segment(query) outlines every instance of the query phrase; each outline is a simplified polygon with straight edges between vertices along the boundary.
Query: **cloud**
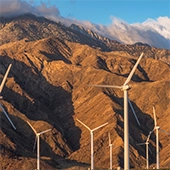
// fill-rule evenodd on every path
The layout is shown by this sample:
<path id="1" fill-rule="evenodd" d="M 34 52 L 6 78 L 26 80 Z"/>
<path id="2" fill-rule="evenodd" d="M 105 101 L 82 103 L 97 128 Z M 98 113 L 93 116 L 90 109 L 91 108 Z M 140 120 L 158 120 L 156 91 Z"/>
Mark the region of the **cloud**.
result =
<path id="1" fill-rule="evenodd" d="M 155 19 L 147 19 L 145 22 L 141 23 L 137 23 L 131 24 L 127 23 L 127 22 L 115 17 L 111 17 L 112 23 L 109 25 L 104 25 L 92 23 L 89 21 L 80 21 L 75 19 L 67 18 L 62 17 L 57 7 L 53 5 L 50 6 L 50 0 L 48 2 L 48 4 L 43 3 L 42 0 L 40 5 L 36 6 L 33 6 L 35 0 L 29 0 L 28 2 L 20 0 L 0 0 L 0 15 L 3 16 L 14 16 L 26 13 L 31 13 L 45 17 L 55 21 L 59 21 L 68 26 L 72 24 L 72 23 L 83 26 L 86 29 L 90 29 L 95 32 L 101 35 L 118 41 L 127 44 L 133 44 L 137 42 L 147 43 L 148 44 L 159 48 L 163 48 L 170 49 L 170 18 L 166 16 L 162 17 L 162 16 L 154 20 Z"/>
<path id="2" fill-rule="evenodd" d="M 138 23 L 130 24 L 118 18 L 114 17 L 112 17 L 112 22 L 111 24 L 106 26 L 104 25 L 95 24 L 88 21 L 77 21 L 75 20 L 74 22 L 83 26 L 84 28 L 93 30 L 99 34 L 109 38 L 112 39 L 116 40 L 122 43 L 129 44 L 133 44 L 137 42 L 140 42 L 145 43 L 158 48 L 163 48 L 170 49 L 170 19 L 166 16 L 164 17 L 160 17 L 155 20 L 151 19 L 149 19 L 142 23 Z"/>
<path id="3" fill-rule="evenodd" d="M 49 16 L 52 14 L 59 17 L 60 15 L 60 13 L 58 9 L 54 6 L 47 7 L 43 2 L 41 5 L 36 8 L 38 13 L 38 14 L 42 15 Z"/>
<path id="4" fill-rule="evenodd" d="M 29 12 L 30 11 L 35 12 L 35 11 L 34 7 L 33 7 L 26 2 L 18 0 L 10 0 L 12 1 L 6 0 L 0 0 L 0 15 L 3 16 L 13 16 L 18 15 Z"/>
<path id="5" fill-rule="evenodd" d="M 170 17 L 169 19 L 166 15 L 166 17 L 160 17 L 156 20 L 150 19 L 146 20 L 142 25 L 147 27 L 147 26 L 153 29 L 154 29 L 166 38 L 169 39 L 170 39 Z"/>
<path id="6" fill-rule="evenodd" d="M 4 16 L 8 17 L 13 16 L 17 16 L 26 13 L 32 13 L 37 15 L 48 16 L 59 17 L 60 19 L 60 13 L 57 7 L 53 6 L 51 6 L 47 7 L 45 3 L 41 2 L 41 4 L 37 6 L 30 5 L 32 4 L 33 4 L 34 0 L 29 0 L 30 4 L 28 2 L 20 0 L 0 0 L 0 16 Z"/>

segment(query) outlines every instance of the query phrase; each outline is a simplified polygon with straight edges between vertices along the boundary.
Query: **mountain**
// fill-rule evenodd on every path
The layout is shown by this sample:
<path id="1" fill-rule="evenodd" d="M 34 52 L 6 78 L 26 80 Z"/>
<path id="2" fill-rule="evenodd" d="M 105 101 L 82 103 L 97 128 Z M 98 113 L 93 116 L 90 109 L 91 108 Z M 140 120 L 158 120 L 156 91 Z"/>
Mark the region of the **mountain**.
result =
<path id="1" fill-rule="evenodd" d="M 90 133 L 75 119 L 79 119 L 91 128 L 94 128 L 106 122 L 110 123 L 106 127 L 102 128 L 94 133 L 94 162 L 96 167 L 109 168 L 108 132 L 110 132 L 113 145 L 113 167 L 123 166 L 123 98 L 123 92 L 119 90 L 91 87 L 87 85 L 92 84 L 112 84 L 119 85 L 123 84 L 134 65 L 141 52 L 144 52 L 144 57 L 141 61 L 130 83 L 132 87 L 129 91 L 129 96 L 142 126 L 138 126 L 131 110 L 129 110 L 130 142 L 130 163 L 131 167 L 140 168 L 145 167 L 145 146 L 138 146 L 137 144 L 145 141 L 149 132 L 153 129 L 154 125 L 152 107 L 155 106 L 158 125 L 162 128 L 159 132 L 160 146 L 160 167 L 170 167 L 170 138 L 169 134 L 170 130 L 169 124 L 170 120 L 169 110 L 170 106 L 170 70 L 169 66 L 170 50 L 158 49 L 144 44 L 138 43 L 130 46 L 103 37 L 81 27 L 73 26 L 67 27 L 60 23 L 54 22 L 42 17 L 38 17 L 30 14 L 26 14 L 15 18 L 2 18 L 0 25 L 0 74 L 1 80 L 9 64 L 12 63 L 12 67 L 9 74 L 7 81 L 2 93 L 3 98 L 0 102 L 8 113 L 13 122 L 16 126 L 17 130 L 13 129 L 2 112 L 0 112 L 1 116 L 0 144 L 1 150 L 1 155 L 0 159 L 2 168 L 6 170 L 19 169 L 27 170 L 36 168 L 36 150 L 33 151 L 35 137 L 34 133 L 27 123 L 28 120 L 38 132 L 51 128 L 50 132 L 41 135 L 41 170 L 49 169 L 72 168 L 76 166 L 89 166 L 90 162 Z M 151 135 L 150 146 L 153 154 L 149 156 L 151 168 L 155 166 L 155 132 Z"/>

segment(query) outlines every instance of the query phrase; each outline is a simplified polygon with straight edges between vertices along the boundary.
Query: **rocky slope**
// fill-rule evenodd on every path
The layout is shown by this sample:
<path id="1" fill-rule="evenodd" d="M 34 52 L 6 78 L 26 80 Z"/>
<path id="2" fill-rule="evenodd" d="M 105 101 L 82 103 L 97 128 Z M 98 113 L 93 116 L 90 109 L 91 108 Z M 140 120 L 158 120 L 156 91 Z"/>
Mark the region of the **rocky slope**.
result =
<path id="1" fill-rule="evenodd" d="M 119 85 L 123 84 L 137 59 L 142 51 L 144 51 L 144 57 L 141 61 L 130 84 L 132 88 L 129 92 L 129 96 L 142 126 L 138 126 L 130 109 L 129 112 L 130 138 L 130 161 L 131 167 L 145 167 L 145 146 L 139 146 L 135 144 L 145 141 L 149 132 L 154 127 L 152 108 L 154 104 L 156 110 L 157 122 L 161 129 L 170 133 L 170 117 L 169 113 L 170 105 L 170 69 L 168 64 L 170 51 L 149 47 L 145 45 L 137 44 L 133 46 L 123 45 L 117 42 L 109 43 L 91 38 L 59 23 L 55 23 L 43 18 L 38 18 L 34 16 L 26 15 L 7 21 L 7 19 L 1 20 L 1 28 L 0 33 L 1 37 L 0 56 L 0 70 L 1 80 L 10 62 L 12 67 L 2 94 L 3 96 L 1 103 L 9 114 L 17 129 L 15 132 L 2 112 L 0 112 L 1 116 L 1 141 L 0 139 L 2 169 L 8 170 L 17 169 L 32 169 L 36 167 L 36 153 L 33 149 L 35 136 L 32 130 L 27 123 L 28 120 L 38 132 L 51 128 L 51 131 L 41 136 L 41 169 L 54 169 L 65 168 L 79 165 L 84 166 L 90 163 L 90 136 L 89 131 L 76 121 L 77 117 L 92 129 L 106 122 L 110 123 L 108 125 L 94 133 L 94 161 L 96 167 L 109 168 L 108 132 L 111 132 L 111 138 L 114 147 L 113 152 L 113 168 L 119 166 L 123 167 L 123 91 L 105 88 L 98 88 L 87 86 L 90 84 L 112 84 Z M 160 130 L 159 134 L 160 138 L 160 167 L 170 167 L 170 135 Z M 152 168 L 155 164 L 155 133 L 151 135 L 150 146 L 153 154 L 150 154 L 150 163 Z"/>

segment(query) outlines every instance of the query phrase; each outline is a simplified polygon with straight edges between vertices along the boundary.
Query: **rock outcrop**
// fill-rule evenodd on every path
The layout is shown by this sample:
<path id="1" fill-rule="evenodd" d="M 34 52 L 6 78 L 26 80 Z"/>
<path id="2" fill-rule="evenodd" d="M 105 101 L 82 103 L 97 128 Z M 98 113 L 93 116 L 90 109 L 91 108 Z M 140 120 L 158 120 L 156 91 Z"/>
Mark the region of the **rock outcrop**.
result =
<path id="1" fill-rule="evenodd" d="M 1 118 L 0 143 L 1 151 L 1 155 L 0 159 L 2 168 L 7 170 L 18 169 L 32 169 L 36 167 L 36 151 L 33 150 L 35 135 L 27 123 L 28 120 L 38 132 L 51 128 L 51 131 L 41 136 L 41 169 L 53 169 L 70 167 L 75 166 L 84 166 L 90 164 L 90 136 L 89 131 L 76 121 L 77 117 L 91 128 L 98 126 L 103 123 L 108 122 L 107 126 L 94 133 L 94 161 L 96 167 L 109 168 L 109 163 L 108 132 L 110 132 L 113 145 L 113 167 L 123 166 L 123 92 L 119 90 L 104 88 L 99 88 L 88 86 L 90 84 L 109 84 L 122 85 L 133 67 L 142 50 L 144 53 L 144 57 L 141 61 L 130 83 L 132 88 L 129 92 L 129 97 L 142 126 L 138 126 L 131 110 L 129 108 L 130 144 L 130 163 L 131 167 L 141 168 L 145 166 L 145 146 L 139 146 L 135 144 L 145 141 L 149 132 L 154 126 L 152 107 L 155 106 L 156 110 L 157 122 L 161 129 L 159 132 L 160 146 L 160 167 L 170 167 L 170 138 L 169 133 L 163 132 L 170 132 L 170 117 L 169 113 L 170 105 L 170 69 L 168 63 L 170 56 L 170 50 L 157 49 L 146 45 L 139 44 L 131 45 L 124 45 L 114 41 L 107 43 L 92 37 L 91 38 L 71 28 L 66 27 L 60 23 L 55 23 L 44 18 L 40 18 L 30 15 L 26 15 L 10 20 L 4 19 L 1 21 L 0 32 L 1 41 L 0 52 L 0 73 L 1 79 L 10 63 L 12 63 L 12 67 L 2 94 L 3 96 L 2 104 L 17 128 L 15 132 L 1 110 Z M 149 158 L 151 167 L 155 166 L 155 131 L 151 136 L 150 143 L 150 147 L 153 153 Z"/>

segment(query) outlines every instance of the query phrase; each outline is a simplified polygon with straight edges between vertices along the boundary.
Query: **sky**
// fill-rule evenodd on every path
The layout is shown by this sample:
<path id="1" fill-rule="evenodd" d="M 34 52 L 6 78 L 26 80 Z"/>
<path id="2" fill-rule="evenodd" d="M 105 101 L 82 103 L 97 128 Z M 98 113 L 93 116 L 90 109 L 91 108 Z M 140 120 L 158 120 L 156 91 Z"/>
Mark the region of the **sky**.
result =
<path id="1" fill-rule="evenodd" d="M 39 15 L 44 16 L 55 21 L 59 21 L 63 23 L 68 26 L 74 23 L 82 26 L 86 29 L 90 29 L 95 32 L 108 38 L 117 40 L 123 43 L 132 44 L 139 41 L 157 47 L 162 48 L 166 48 L 170 49 L 170 0 L 0 0 L 0 15 L 7 16 L 12 16 L 21 14 L 29 12 Z"/>

